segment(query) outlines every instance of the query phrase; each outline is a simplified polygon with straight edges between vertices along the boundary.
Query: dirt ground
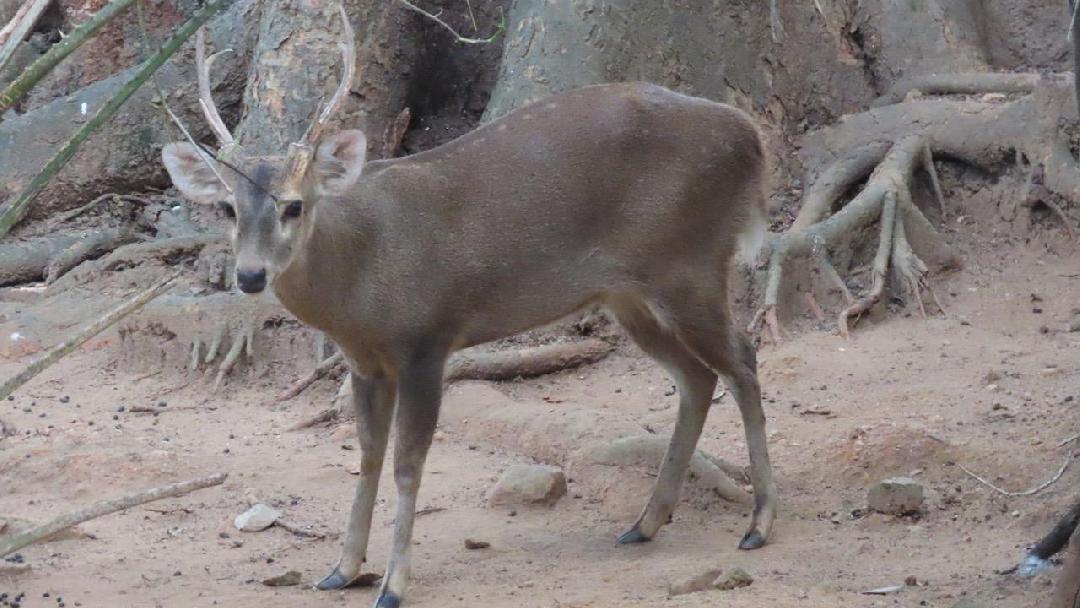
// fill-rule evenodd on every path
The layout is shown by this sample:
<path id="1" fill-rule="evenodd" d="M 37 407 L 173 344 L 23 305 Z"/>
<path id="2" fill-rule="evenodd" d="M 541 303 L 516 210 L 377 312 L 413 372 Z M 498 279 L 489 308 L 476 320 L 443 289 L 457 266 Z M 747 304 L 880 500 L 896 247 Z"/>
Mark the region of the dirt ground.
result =
<path id="1" fill-rule="evenodd" d="M 1049 578 L 1021 582 L 1003 574 L 1050 525 L 1080 484 L 1080 465 L 1036 496 L 1006 499 L 964 474 L 958 463 L 1013 491 L 1046 481 L 1079 445 L 1057 446 L 1080 431 L 1080 333 L 1067 330 L 1080 313 L 1080 256 L 1051 220 L 1036 226 L 1030 242 L 1009 235 L 988 211 L 995 201 L 970 195 L 956 198 L 950 238 L 965 256 L 965 269 L 932 280 L 949 314 L 923 321 L 909 309 L 882 310 L 860 324 L 849 342 L 803 318 L 787 325 L 788 340 L 759 351 L 770 441 L 783 504 L 771 543 L 759 551 L 739 552 L 735 546 L 748 521 L 747 509 L 717 502 L 706 508 L 685 503 L 651 544 L 617 547 L 613 540 L 632 520 L 612 517 L 599 501 L 575 489 L 552 508 L 490 509 L 484 495 L 501 471 L 527 457 L 465 438 L 459 427 L 441 429 L 428 462 L 419 505 L 435 511 L 417 518 L 413 582 L 406 599 L 410 606 L 606 607 L 611 606 L 951 606 L 968 597 L 978 606 L 1036 607 L 1049 600 Z M 370 605 L 372 588 L 323 593 L 309 587 L 335 564 L 356 478 L 346 470 L 359 461 L 354 439 L 331 439 L 335 425 L 286 433 L 287 427 L 327 406 L 337 386 L 325 381 L 289 403 L 268 405 L 267 400 L 311 366 L 313 357 L 277 362 L 211 392 L 212 375 L 125 356 L 115 329 L 57 364 L 0 406 L 0 421 L 16 433 L 0 440 L 0 514 L 40 521 L 105 497 L 224 470 L 230 477 L 220 486 L 97 519 L 79 527 L 88 536 L 32 546 L 21 552 L 30 570 L 0 564 L 0 593 L 26 592 L 22 606 L 126 606 L 202 606 L 257 607 Z M 509 402 L 546 404 L 554 417 L 573 410 L 632 417 L 662 437 L 671 432 L 677 400 L 664 373 L 625 342 L 615 354 L 595 366 L 529 381 L 498 384 L 466 382 L 449 387 L 444 407 L 448 413 L 497 392 Z M 0 294 L 0 336 L 38 324 L 46 344 L 77 328 L 91 308 L 103 308 L 129 292 L 135 270 L 86 286 L 83 303 L 37 316 L 40 293 L 8 290 Z M 927 487 L 927 509 L 918 519 L 864 513 L 867 485 L 892 475 L 912 475 Z M 746 463 L 742 425 L 729 395 L 714 407 L 700 447 L 731 462 Z M 325 540 L 302 538 L 276 526 L 258 533 L 238 533 L 231 523 L 254 499 L 276 506 L 290 522 L 330 533 Z M 714 568 L 743 568 L 756 579 L 751 587 L 666 598 L 669 583 Z M 388 552 L 395 495 L 391 475 L 384 475 L 369 554 L 371 569 L 381 573 Z M 260 581 L 292 569 L 303 573 L 301 586 L 272 588 Z M 30 360 L 8 344 L 0 373 L 5 378 Z M 865 590 L 901 584 L 911 576 L 917 583 L 888 596 L 862 595 Z M 467 551 L 465 538 L 489 541 L 490 549 Z M 129 411 L 164 401 L 159 415 Z"/>

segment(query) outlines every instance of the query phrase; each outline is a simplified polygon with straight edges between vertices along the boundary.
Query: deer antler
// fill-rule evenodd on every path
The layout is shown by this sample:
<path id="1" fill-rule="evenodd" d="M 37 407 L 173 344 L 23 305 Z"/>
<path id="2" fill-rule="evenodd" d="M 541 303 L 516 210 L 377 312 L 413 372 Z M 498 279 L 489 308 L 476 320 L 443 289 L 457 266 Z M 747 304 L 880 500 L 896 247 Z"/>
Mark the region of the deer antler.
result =
<path id="1" fill-rule="evenodd" d="M 209 62 L 205 56 L 205 37 L 204 28 L 200 28 L 196 33 L 195 56 L 197 72 L 199 93 L 199 103 L 206 119 L 220 143 L 220 148 L 222 152 L 237 145 L 234 138 L 227 128 L 218 111 L 212 98 L 209 74 L 210 65 L 216 55 L 210 57 Z"/>
<path id="2" fill-rule="evenodd" d="M 290 144 L 287 163 L 288 181 L 298 184 L 310 162 L 314 146 L 318 141 L 326 125 L 339 108 L 351 85 L 355 71 L 356 46 L 354 32 L 343 4 L 339 4 L 339 9 L 342 25 L 342 40 L 339 44 L 343 61 L 341 82 L 314 122 L 310 125 L 299 141 Z"/>

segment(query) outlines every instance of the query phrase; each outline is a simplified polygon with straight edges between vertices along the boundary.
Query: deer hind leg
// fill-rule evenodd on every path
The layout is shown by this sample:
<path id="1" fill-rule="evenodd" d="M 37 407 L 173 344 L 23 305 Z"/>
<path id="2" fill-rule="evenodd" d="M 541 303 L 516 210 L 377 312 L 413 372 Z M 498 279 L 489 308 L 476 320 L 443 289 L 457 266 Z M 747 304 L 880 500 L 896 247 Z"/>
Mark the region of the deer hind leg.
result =
<path id="1" fill-rule="evenodd" d="M 423 468 L 436 426 L 441 400 L 445 352 L 440 356 L 425 355 L 404 366 L 399 377 L 399 396 L 396 421 L 394 468 L 398 496 L 391 555 L 379 594 L 374 604 L 375 608 L 399 608 L 410 574 L 411 540 L 418 494 Z"/>
<path id="2" fill-rule="evenodd" d="M 660 363 L 674 379 L 679 389 L 680 399 L 677 421 L 652 495 L 634 526 L 618 538 L 619 543 L 643 542 L 651 539 L 663 524 L 667 522 L 678 503 L 681 485 L 704 425 L 718 376 L 705 366 L 681 344 L 675 335 L 658 321 L 643 303 L 623 300 L 608 305 L 621 324 L 640 348 Z"/>
<path id="3" fill-rule="evenodd" d="M 365 561 L 373 511 L 388 441 L 389 429 L 393 414 L 395 398 L 395 384 L 385 377 L 365 378 L 355 372 L 352 376 L 353 399 L 359 441 L 361 448 L 361 469 L 360 478 L 350 512 L 344 547 L 339 563 L 331 573 L 315 585 L 319 590 L 331 590 L 345 588 L 351 584 L 360 576 L 362 566 Z"/>
<path id="4" fill-rule="evenodd" d="M 761 394 L 756 369 L 756 353 L 748 338 L 733 325 L 728 307 L 726 290 L 717 289 L 714 296 L 706 296 L 681 294 L 664 302 L 671 315 L 676 334 L 693 353 L 710 368 L 725 377 L 741 413 L 748 446 L 755 505 L 750 528 L 739 543 L 740 549 L 755 549 L 764 545 L 769 535 L 776 513 L 776 493 L 767 446 L 765 427 L 765 417 L 761 404 Z"/>

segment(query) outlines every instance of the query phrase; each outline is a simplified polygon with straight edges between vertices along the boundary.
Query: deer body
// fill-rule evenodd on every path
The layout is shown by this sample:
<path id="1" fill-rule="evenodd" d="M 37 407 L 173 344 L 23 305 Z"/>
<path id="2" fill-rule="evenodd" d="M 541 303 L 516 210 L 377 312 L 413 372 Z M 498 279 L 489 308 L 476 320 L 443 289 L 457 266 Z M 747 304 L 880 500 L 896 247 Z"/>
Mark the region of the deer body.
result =
<path id="1" fill-rule="evenodd" d="M 358 352 L 375 344 L 391 350 L 414 339 L 435 340 L 456 349 L 508 336 L 555 320 L 606 297 L 643 295 L 656 284 L 695 285 L 702 275 L 723 275 L 739 235 L 750 230 L 761 203 L 762 151 L 755 127 L 743 113 L 727 106 L 680 95 L 650 84 L 589 86 L 519 110 L 439 148 L 405 158 L 367 163 L 357 183 L 345 195 L 320 201 L 290 263 L 271 284 L 277 296 L 300 320 L 327 333 L 342 349 Z"/>
<path id="2" fill-rule="evenodd" d="M 392 551 L 375 607 L 398 608 L 409 577 L 412 530 L 422 470 L 438 419 L 445 362 L 452 351 L 544 325 L 594 302 L 607 306 L 634 341 L 672 374 L 681 394 L 677 422 L 652 496 L 635 525 L 618 539 L 624 543 L 651 540 L 678 503 L 680 486 L 702 430 L 719 375 L 727 378 L 745 425 L 755 500 L 753 519 L 739 546 L 749 550 L 765 544 L 775 515 L 775 500 L 753 347 L 733 324 L 728 299 L 728 270 L 740 241 L 750 241 L 763 228 L 765 159 L 761 139 L 750 118 L 734 108 L 644 84 L 598 85 L 556 95 L 521 109 L 441 147 L 401 159 L 365 163 L 366 139 L 358 130 L 323 136 L 321 131 L 348 88 L 354 64 L 352 30 L 345 19 L 345 77 L 308 135 L 282 158 L 246 157 L 214 109 L 200 35 L 196 48 L 201 106 L 223 146 L 215 160 L 187 142 L 167 145 L 162 158 L 176 186 L 192 201 L 218 205 L 231 220 L 238 287 L 251 294 L 269 287 L 295 316 L 331 337 L 350 363 L 362 467 L 339 564 L 317 587 L 341 589 L 361 575 L 391 423 L 395 425 L 394 477 L 398 493 Z"/>

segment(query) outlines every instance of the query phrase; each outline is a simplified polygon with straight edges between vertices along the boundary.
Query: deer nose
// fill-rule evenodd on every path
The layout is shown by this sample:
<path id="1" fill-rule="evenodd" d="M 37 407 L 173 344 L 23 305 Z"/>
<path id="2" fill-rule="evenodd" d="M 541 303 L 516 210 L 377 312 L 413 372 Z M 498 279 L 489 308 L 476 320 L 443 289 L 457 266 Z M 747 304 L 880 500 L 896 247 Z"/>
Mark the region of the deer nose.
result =
<path id="1" fill-rule="evenodd" d="M 238 286 L 243 292 L 251 294 L 262 292 L 266 285 L 266 273 L 265 269 L 252 270 L 246 269 L 237 269 L 236 276 Z"/>

